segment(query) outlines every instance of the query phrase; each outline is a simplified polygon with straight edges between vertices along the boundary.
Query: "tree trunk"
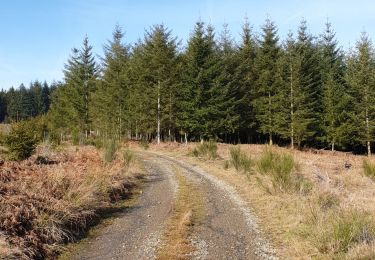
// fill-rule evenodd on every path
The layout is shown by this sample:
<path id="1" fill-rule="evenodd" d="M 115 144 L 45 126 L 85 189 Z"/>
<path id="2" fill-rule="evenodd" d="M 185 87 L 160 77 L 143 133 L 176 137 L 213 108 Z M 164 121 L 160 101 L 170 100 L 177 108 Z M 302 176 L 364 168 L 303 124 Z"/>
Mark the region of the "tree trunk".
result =
<path id="1" fill-rule="evenodd" d="M 185 143 L 187 146 L 188 142 L 187 137 L 187 133 L 186 132 L 184 133 L 185 139 Z"/>
<path id="2" fill-rule="evenodd" d="M 291 64 L 290 69 L 290 101 L 291 101 L 290 105 L 291 111 L 290 110 L 291 116 L 291 149 L 294 149 L 294 100 L 293 83 L 293 68 Z"/>
<path id="3" fill-rule="evenodd" d="M 272 106 L 271 98 L 271 94 L 272 93 L 268 92 L 268 99 L 269 97 L 268 101 L 269 101 L 268 113 L 269 119 L 268 117 L 269 123 L 269 144 L 271 145 L 273 144 L 272 135 L 272 123 L 271 104 Z"/>
<path id="4" fill-rule="evenodd" d="M 367 106 L 365 111 L 366 117 L 366 131 L 367 145 L 367 149 L 368 155 L 370 158 L 371 154 L 371 148 L 370 137 L 369 120 L 368 109 Z"/>
<path id="5" fill-rule="evenodd" d="M 335 149 L 335 143 L 333 141 L 331 144 L 331 151 L 333 152 Z"/>
<path id="6" fill-rule="evenodd" d="M 157 103 L 158 101 L 157 108 L 157 144 L 160 144 L 160 80 L 158 83 L 158 94 Z"/>

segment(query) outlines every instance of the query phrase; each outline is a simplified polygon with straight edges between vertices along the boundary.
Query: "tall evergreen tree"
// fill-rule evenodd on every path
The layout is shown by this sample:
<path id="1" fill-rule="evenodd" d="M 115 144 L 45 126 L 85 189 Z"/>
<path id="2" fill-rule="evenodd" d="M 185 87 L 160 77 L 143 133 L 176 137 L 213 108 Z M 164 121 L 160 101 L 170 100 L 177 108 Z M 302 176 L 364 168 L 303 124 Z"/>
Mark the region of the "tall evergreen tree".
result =
<path id="1" fill-rule="evenodd" d="M 92 47 L 89 43 L 87 35 L 83 41 L 82 48 L 79 50 L 75 48 L 72 50 L 72 54 L 65 66 L 64 73 L 66 86 L 60 90 L 54 98 L 54 103 L 52 106 L 53 111 L 50 113 L 53 115 L 55 124 L 61 127 L 75 128 L 78 131 L 87 133 L 90 128 L 89 107 L 89 102 L 92 94 L 96 88 L 96 81 L 98 77 L 99 71 L 92 52 Z M 66 122 L 68 125 L 61 124 L 64 122 L 59 122 L 59 118 L 64 116 L 68 117 L 72 120 Z"/>
<path id="2" fill-rule="evenodd" d="M 223 86 L 219 81 L 220 71 L 220 61 L 217 49 L 218 49 L 214 39 L 214 29 L 210 26 L 205 27 L 204 22 L 197 22 L 188 42 L 187 50 L 184 56 L 184 66 L 182 84 L 182 89 L 180 92 L 179 126 L 183 132 L 189 134 L 191 139 L 216 138 L 222 133 L 225 128 L 225 116 L 227 105 L 226 98 L 228 94 L 227 86 Z"/>
<path id="3" fill-rule="evenodd" d="M 303 20 L 299 27 L 297 40 L 294 40 L 292 33 L 289 33 L 285 45 L 282 59 L 284 86 L 282 89 L 282 97 L 281 104 L 283 104 L 282 100 L 284 100 L 284 107 L 279 109 L 277 118 L 278 124 L 278 131 L 281 136 L 285 138 L 289 137 L 292 150 L 296 144 L 300 147 L 302 142 L 307 140 L 315 135 L 315 125 L 318 119 L 315 113 L 317 104 L 316 102 L 318 82 L 316 80 L 316 74 L 320 71 L 316 70 L 318 64 L 312 38 L 307 32 L 306 22 Z M 287 100 L 290 102 L 285 102 Z"/>
<path id="4" fill-rule="evenodd" d="M 123 43 L 124 34 L 122 29 L 117 25 L 113 33 L 113 39 L 104 46 L 103 69 L 103 76 L 101 81 L 92 97 L 90 107 L 90 113 L 93 120 L 95 129 L 100 129 L 103 133 L 111 136 L 116 135 L 120 137 L 123 133 L 125 129 L 130 129 L 130 124 L 128 118 L 130 116 L 127 112 L 128 102 L 127 97 L 129 93 L 126 75 L 127 64 L 129 57 L 129 46 Z"/>
<path id="5" fill-rule="evenodd" d="M 223 137 L 225 141 L 228 141 L 226 137 L 235 133 L 239 134 L 239 121 L 240 117 L 236 110 L 239 101 L 237 101 L 239 84 L 238 79 L 235 74 L 239 62 L 237 52 L 237 48 L 228 28 L 228 24 L 224 24 L 222 32 L 221 32 L 218 44 L 219 50 L 219 63 L 220 69 L 218 77 L 215 81 L 217 85 L 217 89 L 222 93 L 218 95 L 222 98 L 220 106 L 216 105 L 223 111 L 221 118 L 226 123 L 220 123 L 217 134 L 218 135 Z"/>
<path id="6" fill-rule="evenodd" d="M 253 101 L 253 105 L 256 112 L 256 116 L 259 126 L 258 132 L 268 135 L 269 143 L 273 145 L 273 137 L 277 132 L 276 117 L 276 113 L 278 110 L 280 105 L 278 101 L 279 99 L 279 88 L 280 86 L 278 76 L 275 72 L 278 70 L 278 60 L 280 56 L 280 48 L 278 44 L 277 28 L 271 20 L 267 19 L 262 28 L 262 38 L 260 41 L 259 47 L 255 63 L 258 76 L 256 84 L 256 91 L 255 98 Z"/>
<path id="7" fill-rule="evenodd" d="M 335 144 L 343 142 L 342 137 L 342 132 L 345 131 L 343 121 L 346 104 L 347 99 L 345 93 L 345 88 L 343 79 L 344 75 L 344 62 L 342 52 L 337 43 L 334 32 L 329 22 L 327 22 L 325 26 L 325 30 L 321 37 L 320 43 L 321 53 L 321 70 L 323 90 L 323 103 L 324 109 L 323 114 L 325 138 L 326 142 L 330 144 L 332 152 L 335 148 Z"/>
<path id="8" fill-rule="evenodd" d="M 360 40 L 356 44 L 356 48 L 350 55 L 348 59 L 346 80 L 350 87 L 350 93 L 353 100 L 351 103 L 354 115 L 353 129 L 352 138 L 360 142 L 365 143 L 368 155 L 371 156 L 371 143 L 374 139 L 375 119 L 375 81 L 374 77 L 375 69 L 374 50 L 371 41 L 366 33 L 362 33 Z"/>
<path id="9" fill-rule="evenodd" d="M 255 87 L 257 76 L 255 69 L 255 61 L 257 49 L 257 45 L 251 30 L 250 23 L 246 20 L 242 28 L 242 39 L 238 51 L 236 52 L 237 66 L 234 73 L 235 81 L 236 83 L 232 91 L 237 99 L 235 110 L 237 115 L 239 115 L 238 126 L 240 130 L 240 136 L 244 136 L 246 142 L 254 141 L 256 128 L 255 119 L 255 114 L 252 102 L 255 94 Z"/>

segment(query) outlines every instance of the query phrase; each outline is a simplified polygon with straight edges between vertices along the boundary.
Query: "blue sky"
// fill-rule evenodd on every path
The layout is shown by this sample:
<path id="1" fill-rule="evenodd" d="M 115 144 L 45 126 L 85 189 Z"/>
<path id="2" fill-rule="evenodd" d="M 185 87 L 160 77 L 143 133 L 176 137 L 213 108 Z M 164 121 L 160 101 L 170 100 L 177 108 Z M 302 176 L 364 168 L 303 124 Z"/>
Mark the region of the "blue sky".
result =
<path id="1" fill-rule="evenodd" d="M 149 28 L 152 24 L 163 23 L 185 44 L 195 22 L 199 19 L 212 24 L 220 31 L 223 23 L 227 23 L 234 37 L 238 38 L 245 15 L 257 33 L 267 16 L 276 22 L 279 29 L 280 38 L 283 39 L 289 30 L 295 31 L 301 19 L 306 18 L 311 33 L 320 34 L 328 17 L 336 32 L 339 42 L 346 49 L 353 45 L 359 37 L 361 31 L 366 31 L 373 40 L 375 35 L 375 1 L 367 0 L 346 1 L 332 0 L 318 0 L 314 1 L 290 0 L 286 1 L 266 0 L 262 1 L 248 0 L 201 0 L 179 1 L 165 0 L 161 1 L 97 0 L 0 0 L 0 88 L 8 89 L 11 85 L 17 87 L 22 83 L 29 84 L 30 81 L 39 80 L 50 82 L 62 79 L 62 72 L 63 66 L 69 56 L 71 48 L 80 46 L 83 38 L 87 33 L 96 54 L 101 56 L 102 46 L 111 36 L 113 29 L 117 23 L 126 31 L 126 42 L 134 42 L 143 35 L 144 29 Z"/>

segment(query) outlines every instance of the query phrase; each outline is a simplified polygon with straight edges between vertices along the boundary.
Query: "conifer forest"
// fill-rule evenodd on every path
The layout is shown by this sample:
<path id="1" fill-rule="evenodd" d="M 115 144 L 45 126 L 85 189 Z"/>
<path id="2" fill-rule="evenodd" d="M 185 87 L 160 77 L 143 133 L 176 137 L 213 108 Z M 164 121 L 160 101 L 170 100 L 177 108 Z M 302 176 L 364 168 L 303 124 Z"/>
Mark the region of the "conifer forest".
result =
<path id="1" fill-rule="evenodd" d="M 372 41 L 365 32 L 361 33 L 351 48 L 344 51 L 336 38 L 333 26 L 327 22 L 318 36 L 310 34 L 307 21 L 302 20 L 297 28 L 281 39 L 276 24 L 267 18 L 260 29 L 255 28 L 245 19 L 237 42 L 226 24 L 220 29 L 198 20 L 193 27 L 187 42 L 183 42 L 164 24 L 153 25 L 144 32 L 144 37 L 134 44 L 127 43 L 126 29 L 116 25 L 112 37 L 103 46 L 104 54 L 100 57 L 93 52 L 88 36 L 83 39 L 82 45 L 74 48 L 64 66 L 64 80 L 50 86 L 46 83 L 34 82 L 27 89 L 23 85 L 18 89 L 13 88 L 0 93 L 0 121 L 13 122 L 41 115 L 47 118 L 50 136 L 61 138 L 75 135 L 82 139 L 92 136 L 155 141 L 169 141 L 184 142 L 210 140 L 228 143 L 267 143 L 294 148 L 310 148 L 348 151 L 371 154 L 375 133 L 375 59 Z"/>

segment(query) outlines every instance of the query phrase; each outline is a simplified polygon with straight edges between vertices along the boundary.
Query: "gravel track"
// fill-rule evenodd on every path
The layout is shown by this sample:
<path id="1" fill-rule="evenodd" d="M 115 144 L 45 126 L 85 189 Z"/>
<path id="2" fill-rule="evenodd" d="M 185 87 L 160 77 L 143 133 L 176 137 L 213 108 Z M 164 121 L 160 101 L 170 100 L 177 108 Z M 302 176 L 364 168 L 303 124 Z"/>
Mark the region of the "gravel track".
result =
<path id="1" fill-rule="evenodd" d="M 155 251 L 160 245 L 160 239 L 165 227 L 165 223 L 170 215 L 176 192 L 178 188 L 174 176 L 174 169 L 178 167 L 183 175 L 203 192 L 204 200 L 204 218 L 202 222 L 193 226 L 193 231 L 190 240 L 197 250 L 191 254 L 191 259 L 277 259 L 275 252 L 267 241 L 263 239 L 255 218 L 244 202 L 232 187 L 215 177 L 205 172 L 199 168 L 163 155 L 149 152 L 139 152 L 139 156 L 144 162 L 149 175 L 148 180 L 141 195 L 138 206 L 125 213 L 111 225 L 103 230 L 101 235 L 82 250 L 74 259 L 155 259 Z"/>

